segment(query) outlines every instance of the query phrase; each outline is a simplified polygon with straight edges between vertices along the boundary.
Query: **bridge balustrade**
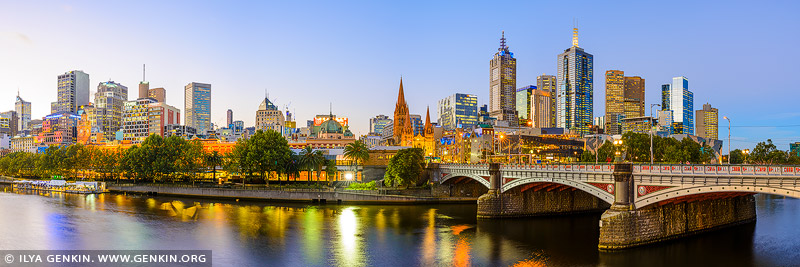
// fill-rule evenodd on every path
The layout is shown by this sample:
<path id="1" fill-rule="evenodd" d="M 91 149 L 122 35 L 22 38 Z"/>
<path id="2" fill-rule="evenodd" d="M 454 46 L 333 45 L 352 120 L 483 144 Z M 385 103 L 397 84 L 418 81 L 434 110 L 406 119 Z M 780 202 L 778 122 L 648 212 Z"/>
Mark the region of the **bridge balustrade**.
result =
<path id="1" fill-rule="evenodd" d="M 677 164 L 665 165 L 648 165 L 641 164 L 637 165 L 633 165 L 633 174 L 685 174 L 735 176 L 800 176 L 800 166 L 749 165 L 681 165 Z M 610 173 L 614 171 L 614 165 L 608 164 L 507 164 L 501 166 L 501 170 L 512 171 L 522 171 L 526 170 L 541 171 L 550 171 L 567 172 L 571 171 L 580 172 L 595 172 Z M 440 167 L 448 169 L 467 169 L 486 170 L 490 166 L 487 164 L 444 164 Z"/>

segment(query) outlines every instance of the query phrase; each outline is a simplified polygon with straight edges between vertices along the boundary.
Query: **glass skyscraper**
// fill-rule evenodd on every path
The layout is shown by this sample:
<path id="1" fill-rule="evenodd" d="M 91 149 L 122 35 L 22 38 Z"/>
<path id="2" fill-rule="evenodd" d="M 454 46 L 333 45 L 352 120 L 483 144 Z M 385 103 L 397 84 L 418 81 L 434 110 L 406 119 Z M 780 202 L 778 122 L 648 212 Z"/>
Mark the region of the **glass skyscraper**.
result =
<path id="1" fill-rule="evenodd" d="M 210 98 L 211 88 L 210 84 L 192 82 L 185 86 L 185 125 L 196 129 L 197 134 L 205 136 L 207 131 L 211 130 L 210 112 L 211 108 L 211 100 Z"/>
<path id="2" fill-rule="evenodd" d="M 70 71 L 58 76 L 58 89 L 57 100 L 52 108 L 53 113 L 60 112 L 69 112 L 76 113 L 79 106 L 87 105 L 89 102 L 89 75 L 84 72 L 79 70 Z"/>
<path id="3" fill-rule="evenodd" d="M 106 140 L 114 140 L 116 132 L 122 127 L 122 120 L 125 104 L 128 99 L 128 88 L 122 84 L 111 81 L 99 83 L 95 95 L 94 111 L 90 114 L 89 119 L 91 122 L 91 127 L 102 132 Z"/>
<path id="4" fill-rule="evenodd" d="M 438 121 L 439 126 L 446 130 L 453 130 L 457 128 L 468 128 L 478 123 L 479 118 L 477 96 L 468 94 L 457 93 L 438 101 L 438 112 L 439 116 Z"/>
<path id="5" fill-rule="evenodd" d="M 370 133 L 375 133 L 379 135 L 383 133 L 383 128 L 387 125 L 392 123 L 392 121 L 388 116 L 382 115 L 377 115 L 376 117 L 372 118 L 370 118 Z"/>
<path id="6" fill-rule="evenodd" d="M 534 90 L 537 90 L 537 87 L 533 85 L 530 85 L 517 89 L 516 94 L 516 109 L 520 120 L 530 120 L 531 106 L 531 96 Z"/>
<path id="7" fill-rule="evenodd" d="M 557 57 L 557 91 L 557 127 L 576 131 L 580 135 L 589 134 L 593 116 L 593 55 L 586 52 L 578 46 L 578 28 L 573 28 L 573 45 Z"/>
<path id="8" fill-rule="evenodd" d="M 688 80 L 686 77 L 681 76 L 672 78 L 672 83 L 663 85 L 662 88 L 662 104 L 668 107 L 662 109 L 672 111 L 673 123 L 673 133 L 680 134 L 687 134 L 694 135 L 694 119 L 693 96 L 693 92 L 689 91 Z"/>

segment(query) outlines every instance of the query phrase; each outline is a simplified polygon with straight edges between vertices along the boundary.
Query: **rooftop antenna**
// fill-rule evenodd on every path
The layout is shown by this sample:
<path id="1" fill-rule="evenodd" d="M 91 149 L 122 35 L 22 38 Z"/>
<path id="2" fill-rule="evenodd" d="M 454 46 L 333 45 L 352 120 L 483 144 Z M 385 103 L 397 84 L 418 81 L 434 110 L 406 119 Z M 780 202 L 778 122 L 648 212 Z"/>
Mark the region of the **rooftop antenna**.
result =
<path id="1" fill-rule="evenodd" d="M 578 44 L 578 34 L 577 19 L 574 19 L 573 37 L 572 42 L 573 47 L 579 47 Z"/>
<path id="2" fill-rule="evenodd" d="M 146 66 L 147 65 L 143 64 L 143 77 L 142 81 L 146 81 Z"/>
<path id="3" fill-rule="evenodd" d="M 505 50 L 506 46 L 506 38 L 504 36 L 504 31 L 505 30 L 501 31 L 501 38 L 499 51 Z"/>

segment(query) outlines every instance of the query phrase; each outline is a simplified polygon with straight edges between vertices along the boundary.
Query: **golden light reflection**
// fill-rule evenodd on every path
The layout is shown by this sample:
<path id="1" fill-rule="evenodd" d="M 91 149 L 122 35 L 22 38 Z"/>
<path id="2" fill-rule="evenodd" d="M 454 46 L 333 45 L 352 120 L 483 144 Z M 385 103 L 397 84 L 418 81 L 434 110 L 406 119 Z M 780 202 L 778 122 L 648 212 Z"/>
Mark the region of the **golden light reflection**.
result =
<path id="1" fill-rule="evenodd" d="M 466 239 L 462 237 L 458 241 L 455 248 L 453 260 L 453 266 L 470 266 L 470 249 L 471 251 L 470 243 Z"/>
<path id="2" fill-rule="evenodd" d="M 317 208 L 311 207 L 313 208 L 306 208 L 303 214 L 303 245 L 304 251 L 303 255 L 305 256 L 307 262 L 313 265 L 318 265 L 322 264 L 323 249 L 324 243 L 322 240 L 323 234 L 321 230 L 323 222 L 323 215 Z"/>
<path id="3" fill-rule="evenodd" d="M 472 227 L 468 225 L 456 225 L 450 227 L 452 232 L 454 235 L 458 235 L 463 231 Z"/>
<path id="4" fill-rule="evenodd" d="M 146 202 L 148 209 L 152 209 L 151 210 L 156 208 L 156 200 L 152 198 L 148 198 L 146 201 Z"/>
<path id="5" fill-rule="evenodd" d="M 340 211 L 341 212 L 338 217 L 338 244 L 334 244 L 334 253 L 337 257 L 339 266 L 362 266 L 366 265 L 360 246 L 362 241 L 359 236 L 357 236 L 358 221 L 354 207 L 348 207 Z"/>
<path id="6" fill-rule="evenodd" d="M 424 231 L 424 235 L 422 247 L 422 264 L 426 266 L 430 266 L 435 265 L 435 258 L 437 246 L 436 241 L 436 230 L 435 225 L 436 213 L 436 209 L 429 209 L 427 213 L 427 218 L 428 224 Z"/>

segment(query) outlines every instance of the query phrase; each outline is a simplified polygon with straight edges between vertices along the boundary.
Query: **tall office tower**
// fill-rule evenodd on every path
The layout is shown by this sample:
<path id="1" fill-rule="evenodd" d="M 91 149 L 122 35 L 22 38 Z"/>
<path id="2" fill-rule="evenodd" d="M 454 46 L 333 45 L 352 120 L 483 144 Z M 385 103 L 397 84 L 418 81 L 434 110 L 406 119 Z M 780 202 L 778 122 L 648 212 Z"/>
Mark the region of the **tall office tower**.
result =
<path id="1" fill-rule="evenodd" d="M 95 97 L 94 111 L 90 115 L 89 119 L 92 123 L 91 127 L 97 129 L 103 133 L 105 140 L 114 140 L 116 132 L 122 127 L 122 119 L 125 103 L 128 98 L 128 87 L 112 81 L 108 81 L 99 83 Z"/>
<path id="2" fill-rule="evenodd" d="M 453 130 L 457 128 L 470 128 L 477 123 L 479 119 L 477 95 L 464 94 L 460 93 L 456 93 L 438 101 L 437 107 L 439 116 L 438 119 L 438 125 L 445 130 Z"/>
<path id="3" fill-rule="evenodd" d="M 233 111 L 230 109 L 227 110 L 226 119 L 226 127 L 230 127 L 233 121 Z M 289 119 L 290 120 L 291 120 L 290 116 Z"/>
<path id="4" fill-rule="evenodd" d="M 156 134 L 164 137 L 166 134 L 165 130 L 167 125 L 173 125 L 180 124 L 180 110 L 163 102 L 152 102 L 148 104 L 148 129 L 149 134 Z"/>
<path id="5" fill-rule="evenodd" d="M 139 83 L 138 88 L 138 98 L 145 98 L 149 97 L 149 82 L 146 81 L 145 70 L 145 66 L 143 63 L 143 78 L 141 82 Z"/>
<path id="6" fill-rule="evenodd" d="M 185 86 L 185 106 L 184 110 L 185 114 L 185 125 L 196 129 L 197 134 L 205 136 L 210 129 L 211 131 L 211 123 L 210 119 L 211 115 L 211 85 L 209 84 L 192 82 Z"/>
<path id="7" fill-rule="evenodd" d="M 688 134 L 693 135 L 694 133 L 693 92 L 689 91 L 688 86 L 688 79 L 682 76 L 672 78 L 672 84 L 662 85 L 662 104 L 669 108 L 662 108 L 665 110 L 671 110 L 673 118 L 672 132 L 678 134 Z"/>
<path id="8" fill-rule="evenodd" d="M 658 122 L 657 127 L 658 131 L 667 134 L 673 134 L 674 132 L 672 126 L 673 128 L 673 120 L 672 111 L 670 110 L 661 110 L 657 112 L 657 118 Z"/>
<path id="9" fill-rule="evenodd" d="M 78 107 L 89 103 L 89 75 L 79 70 L 73 70 L 58 76 L 58 93 L 57 100 L 54 105 L 53 113 L 66 112 L 76 113 Z"/>
<path id="10" fill-rule="evenodd" d="M 645 80 L 638 76 L 633 76 L 631 77 L 624 77 L 624 114 L 626 118 L 645 117 L 645 105 L 644 101 L 645 91 Z"/>
<path id="11" fill-rule="evenodd" d="M 718 139 L 718 109 L 713 107 L 708 103 L 703 105 L 703 110 L 697 110 L 696 113 L 697 128 L 696 135 L 707 139 L 716 140 Z"/>
<path id="12" fill-rule="evenodd" d="M 369 131 L 371 133 L 375 133 L 379 135 L 381 135 L 385 126 L 392 123 L 392 120 L 387 116 L 381 114 L 373 118 L 370 118 L 369 121 L 370 126 Z"/>
<path id="13" fill-rule="evenodd" d="M 551 95 L 549 91 L 541 90 L 533 90 L 530 99 L 531 107 L 529 115 L 529 122 L 528 126 L 536 128 L 548 128 L 552 127 L 550 115 L 552 110 L 551 106 L 552 102 L 551 99 L 552 99 Z"/>
<path id="14" fill-rule="evenodd" d="M 527 121 L 530 120 L 531 106 L 531 96 L 534 90 L 537 90 L 537 87 L 533 85 L 529 85 L 516 89 L 516 101 L 515 106 L 517 114 L 519 117 L 520 122 L 523 126 L 527 126 Z"/>
<path id="15" fill-rule="evenodd" d="M 283 134 L 283 128 L 285 125 L 285 119 L 283 114 L 266 96 L 259 106 L 259 108 L 256 113 L 255 124 L 256 130 L 260 130 L 265 131 L 270 130 L 278 132 Z"/>
<path id="16" fill-rule="evenodd" d="M 549 93 L 551 97 L 551 101 L 550 106 L 551 110 L 549 127 L 555 127 L 557 124 L 557 88 L 557 81 L 556 76 L 543 74 L 537 77 L 537 89 L 545 91 Z"/>
<path id="17" fill-rule="evenodd" d="M 148 97 L 155 99 L 158 102 L 166 102 L 166 92 L 164 88 L 159 87 L 159 88 L 148 89 Z"/>
<path id="18" fill-rule="evenodd" d="M 605 74 L 605 89 L 606 93 L 605 114 L 606 122 L 605 129 L 605 133 L 612 135 L 618 134 L 622 134 L 622 129 L 621 120 L 624 116 L 624 102 L 625 92 L 624 87 L 625 81 L 624 76 L 624 72 L 619 70 L 608 70 Z"/>
<path id="19" fill-rule="evenodd" d="M 497 118 L 498 121 L 506 121 L 510 126 L 515 127 L 518 125 L 518 117 L 516 113 L 516 96 L 515 92 L 516 86 L 516 60 L 506 44 L 506 40 L 503 31 L 501 39 L 500 47 L 490 62 L 490 99 L 489 110 L 490 116 Z"/>
<path id="20" fill-rule="evenodd" d="M 31 103 L 23 100 L 20 96 L 18 90 L 18 94 L 16 98 L 15 106 L 15 110 L 19 117 L 18 124 L 16 126 L 18 131 L 31 130 L 29 125 L 31 120 Z"/>
<path id="21" fill-rule="evenodd" d="M 17 129 L 19 118 L 17 113 L 13 110 L 0 113 L 0 134 L 5 134 L 9 137 L 17 136 L 18 129 Z"/>
<path id="22" fill-rule="evenodd" d="M 412 126 L 412 132 L 414 136 L 424 133 L 424 123 L 420 114 L 410 114 L 409 116 Z"/>
<path id="23" fill-rule="evenodd" d="M 138 98 L 137 100 L 127 101 L 123 105 L 122 128 L 123 139 L 135 143 L 139 143 L 145 140 L 150 134 L 150 104 L 158 103 L 154 99 L 145 97 L 147 98 Z"/>
<path id="24" fill-rule="evenodd" d="M 578 29 L 574 27 L 572 46 L 559 55 L 557 59 L 557 127 L 576 130 L 580 135 L 589 134 L 593 116 L 593 55 L 586 53 L 583 49 L 578 46 Z"/>

